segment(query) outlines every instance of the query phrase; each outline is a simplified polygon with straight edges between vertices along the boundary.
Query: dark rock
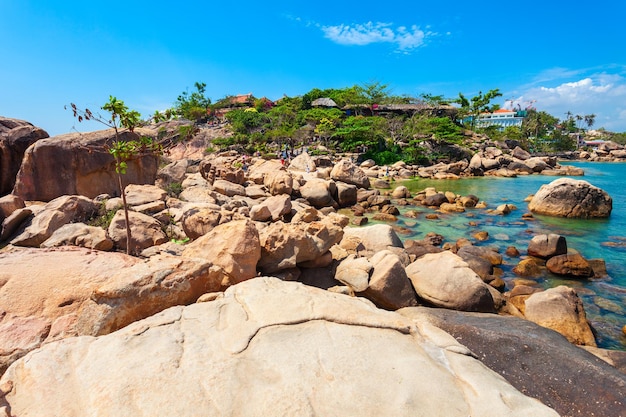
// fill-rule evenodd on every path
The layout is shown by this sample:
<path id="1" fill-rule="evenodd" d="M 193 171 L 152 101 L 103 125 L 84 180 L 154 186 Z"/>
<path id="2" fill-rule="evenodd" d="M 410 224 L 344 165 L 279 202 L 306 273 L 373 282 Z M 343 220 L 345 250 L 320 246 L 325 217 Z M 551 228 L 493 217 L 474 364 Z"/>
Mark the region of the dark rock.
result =
<path id="1" fill-rule="evenodd" d="M 587 416 L 624 417 L 626 408 L 626 375 L 590 353 L 573 345 L 558 333 L 522 319 L 485 314 L 418 307 L 398 310 L 407 317 L 425 317 L 433 324 L 454 336 L 458 341 L 466 346 L 487 366 L 498 373 L 521 392 L 539 400 L 553 408 L 563 416 Z"/>
<path id="2" fill-rule="evenodd" d="M 546 264 L 547 269 L 554 274 L 570 276 L 580 278 L 588 278 L 594 276 L 594 272 L 590 264 L 580 254 L 576 253 L 577 254 L 567 254 L 555 256 L 549 259 Z"/>

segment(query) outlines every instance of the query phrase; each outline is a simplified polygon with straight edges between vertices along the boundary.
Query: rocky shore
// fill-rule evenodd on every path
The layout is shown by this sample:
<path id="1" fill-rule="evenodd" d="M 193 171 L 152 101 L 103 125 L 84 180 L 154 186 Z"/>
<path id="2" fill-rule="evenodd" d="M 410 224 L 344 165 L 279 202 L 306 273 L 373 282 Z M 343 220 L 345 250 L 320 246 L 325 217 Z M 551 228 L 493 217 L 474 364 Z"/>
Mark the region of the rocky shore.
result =
<path id="1" fill-rule="evenodd" d="M 0 198 L 0 365 L 0 413 L 9 416 L 155 414 L 192 415 L 199 411 L 214 415 L 495 415 L 626 415 L 626 353 L 598 349 L 577 291 L 563 286 L 543 291 L 522 283 L 508 289 L 496 269 L 503 259 L 498 250 L 480 245 L 480 234 L 449 243 L 434 233 L 419 241 L 399 239 L 394 223 L 400 208 L 427 207 L 447 214 L 480 209 L 500 217 L 517 208 L 507 205 L 491 207 L 474 195 L 463 196 L 430 188 L 413 194 L 403 185 L 392 187 L 391 178 L 455 178 L 466 175 L 583 175 L 549 157 L 532 158 L 518 147 L 505 151 L 488 145 L 467 161 L 418 168 L 400 163 L 387 167 L 302 153 L 286 166 L 279 161 L 243 157 L 235 152 L 209 155 L 200 159 L 174 158 L 161 165 L 151 156 L 129 161 L 125 196 L 130 209 L 131 251 L 135 256 L 124 255 L 126 224 L 109 154 L 90 151 L 112 137 L 109 131 L 48 137 L 30 125 L 4 121 L 3 144 L 28 142 L 15 174 Z M 530 276 L 540 267 L 565 276 L 588 277 L 602 274 L 602 262 L 570 254 L 562 235 L 535 235 L 527 248 L 508 248 L 524 255 L 516 267 L 518 276 Z M 554 210 L 553 189 L 538 194 L 531 204 L 534 212 L 561 211 L 581 217 L 601 217 L 610 214 L 611 198 L 582 181 L 566 178 L 553 185 L 556 191 L 567 185 L 581 190 Z M 368 216 L 384 224 L 367 225 Z M 155 133 L 148 129 L 127 135 Z"/>

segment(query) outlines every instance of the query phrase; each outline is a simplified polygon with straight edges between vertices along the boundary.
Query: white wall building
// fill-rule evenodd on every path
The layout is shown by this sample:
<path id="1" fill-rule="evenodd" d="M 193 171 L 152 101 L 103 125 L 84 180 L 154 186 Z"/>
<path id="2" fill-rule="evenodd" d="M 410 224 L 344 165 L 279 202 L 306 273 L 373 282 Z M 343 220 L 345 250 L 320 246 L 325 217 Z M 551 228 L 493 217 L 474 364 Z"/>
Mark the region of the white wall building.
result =
<path id="1" fill-rule="evenodd" d="M 518 111 L 506 109 L 499 109 L 492 113 L 481 113 L 476 119 L 475 126 L 479 128 L 485 128 L 491 126 L 496 126 L 502 129 L 512 126 L 521 127 L 525 115 L 523 111 Z"/>

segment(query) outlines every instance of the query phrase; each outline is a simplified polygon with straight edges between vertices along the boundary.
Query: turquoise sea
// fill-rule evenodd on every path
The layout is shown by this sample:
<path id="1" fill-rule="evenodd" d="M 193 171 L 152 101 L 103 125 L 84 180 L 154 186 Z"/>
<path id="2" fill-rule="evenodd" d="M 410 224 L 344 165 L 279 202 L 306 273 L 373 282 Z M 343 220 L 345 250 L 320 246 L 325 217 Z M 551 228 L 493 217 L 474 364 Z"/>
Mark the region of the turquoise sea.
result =
<path id="1" fill-rule="evenodd" d="M 487 214 L 486 210 L 470 209 L 460 214 L 439 214 L 439 220 L 414 219 L 401 216 L 398 224 L 402 229 L 401 238 L 419 240 L 432 231 L 444 236 L 446 242 L 453 242 L 460 238 L 470 238 L 475 231 L 488 231 L 490 240 L 473 244 L 497 247 L 504 258 L 502 277 L 510 290 L 516 277 L 511 270 L 519 262 L 519 258 L 508 258 L 504 253 L 508 246 L 515 246 L 524 257 L 530 239 L 537 234 L 556 233 L 566 237 L 569 250 L 575 250 L 588 259 L 601 258 L 606 261 L 608 277 L 598 279 L 580 280 L 566 279 L 547 273 L 537 280 L 537 285 L 547 288 L 559 285 L 565 285 L 575 288 L 583 300 L 587 316 L 593 327 L 600 347 L 626 350 L 626 337 L 621 331 L 626 322 L 626 163 L 603 163 L 573 162 L 569 164 L 585 169 L 585 177 L 573 177 L 584 180 L 608 192 L 613 200 L 613 210 L 609 219 L 599 220 L 565 219 L 536 215 L 532 220 L 522 220 L 522 215 L 528 212 L 526 197 L 537 192 L 541 186 L 559 178 L 540 175 L 521 176 L 514 178 L 483 177 L 457 180 L 431 180 L 417 179 L 402 183 L 414 193 L 428 187 L 434 187 L 439 191 L 450 191 L 462 195 L 473 194 L 493 208 L 505 203 L 515 205 L 518 209 L 505 216 Z M 416 210 L 415 205 L 400 210 Z M 419 211 L 429 212 L 427 208 L 419 207 Z M 477 226 L 470 226 L 470 222 L 476 222 Z"/>

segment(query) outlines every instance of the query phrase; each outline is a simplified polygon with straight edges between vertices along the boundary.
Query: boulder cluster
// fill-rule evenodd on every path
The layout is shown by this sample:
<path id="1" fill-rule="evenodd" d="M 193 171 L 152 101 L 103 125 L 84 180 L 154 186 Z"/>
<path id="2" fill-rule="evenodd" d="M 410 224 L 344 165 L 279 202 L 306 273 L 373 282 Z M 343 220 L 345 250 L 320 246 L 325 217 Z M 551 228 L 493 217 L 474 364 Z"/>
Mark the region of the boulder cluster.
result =
<path id="1" fill-rule="evenodd" d="M 578 152 L 577 158 L 597 162 L 622 162 L 626 161 L 626 148 L 625 146 L 612 141 L 604 141 L 589 151 L 582 151 Z"/>
<path id="2" fill-rule="evenodd" d="M 131 256 L 119 252 L 126 249 L 126 221 L 121 199 L 113 186 L 101 187 L 113 161 L 91 149 L 109 133 L 95 132 L 72 148 L 69 136 L 40 140 L 27 149 L 12 192 L 0 198 L 0 303 L 0 415 L 170 414 L 191 416 L 201 410 L 213 415 L 415 415 L 415 410 L 424 415 L 558 415 L 544 403 L 562 413 L 587 407 L 579 392 L 591 392 L 587 383 L 577 392 L 550 383 L 531 399 L 476 359 L 476 355 L 445 332 L 433 308 L 473 314 L 522 318 L 563 334 L 559 343 L 596 346 L 577 292 L 564 286 L 540 292 L 533 286 L 517 286 L 509 292 L 494 267 L 503 262 L 498 250 L 473 244 L 467 239 L 443 245 L 443 237 L 432 233 L 421 240 L 402 241 L 389 223 L 363 227 L 366 211 L 386 222 L 399 214 L 398 206 L 423 205 L 448 213 L 487 206 L 476 197 L 428 189 L 413 195 L 403 185 L 385 193 L 371 185 L 390 186 L 389 176 L 405 175 L 400 164 L 390 169 L 301 153 L 287 168 L 281 162 L 226 153 L 195 160 L 179 159 L 159 168 L 148 159 L 128 162 L 137 180 L 123 189 L 129 210 Z M 535 236 L 527 254 L 555 272 L 587 278 L 595 273 L 580 266 L 560 236 Z M 616 387 L 604 395 L 608 409 L 622 409 L 626 383 L 618 370 L 589 354 L 584 359 L 594 363 L 594 372 L 610 376 Z M 54 179 L 63 185 L 43 186 L 46 155 L 60 155 L 54 145 L 70 147 L 72 173 Z M 491 212 L 503 216 L 516 207 L 504 204 Z M 558 390 L 559 402 L 549 397 Z"/>

